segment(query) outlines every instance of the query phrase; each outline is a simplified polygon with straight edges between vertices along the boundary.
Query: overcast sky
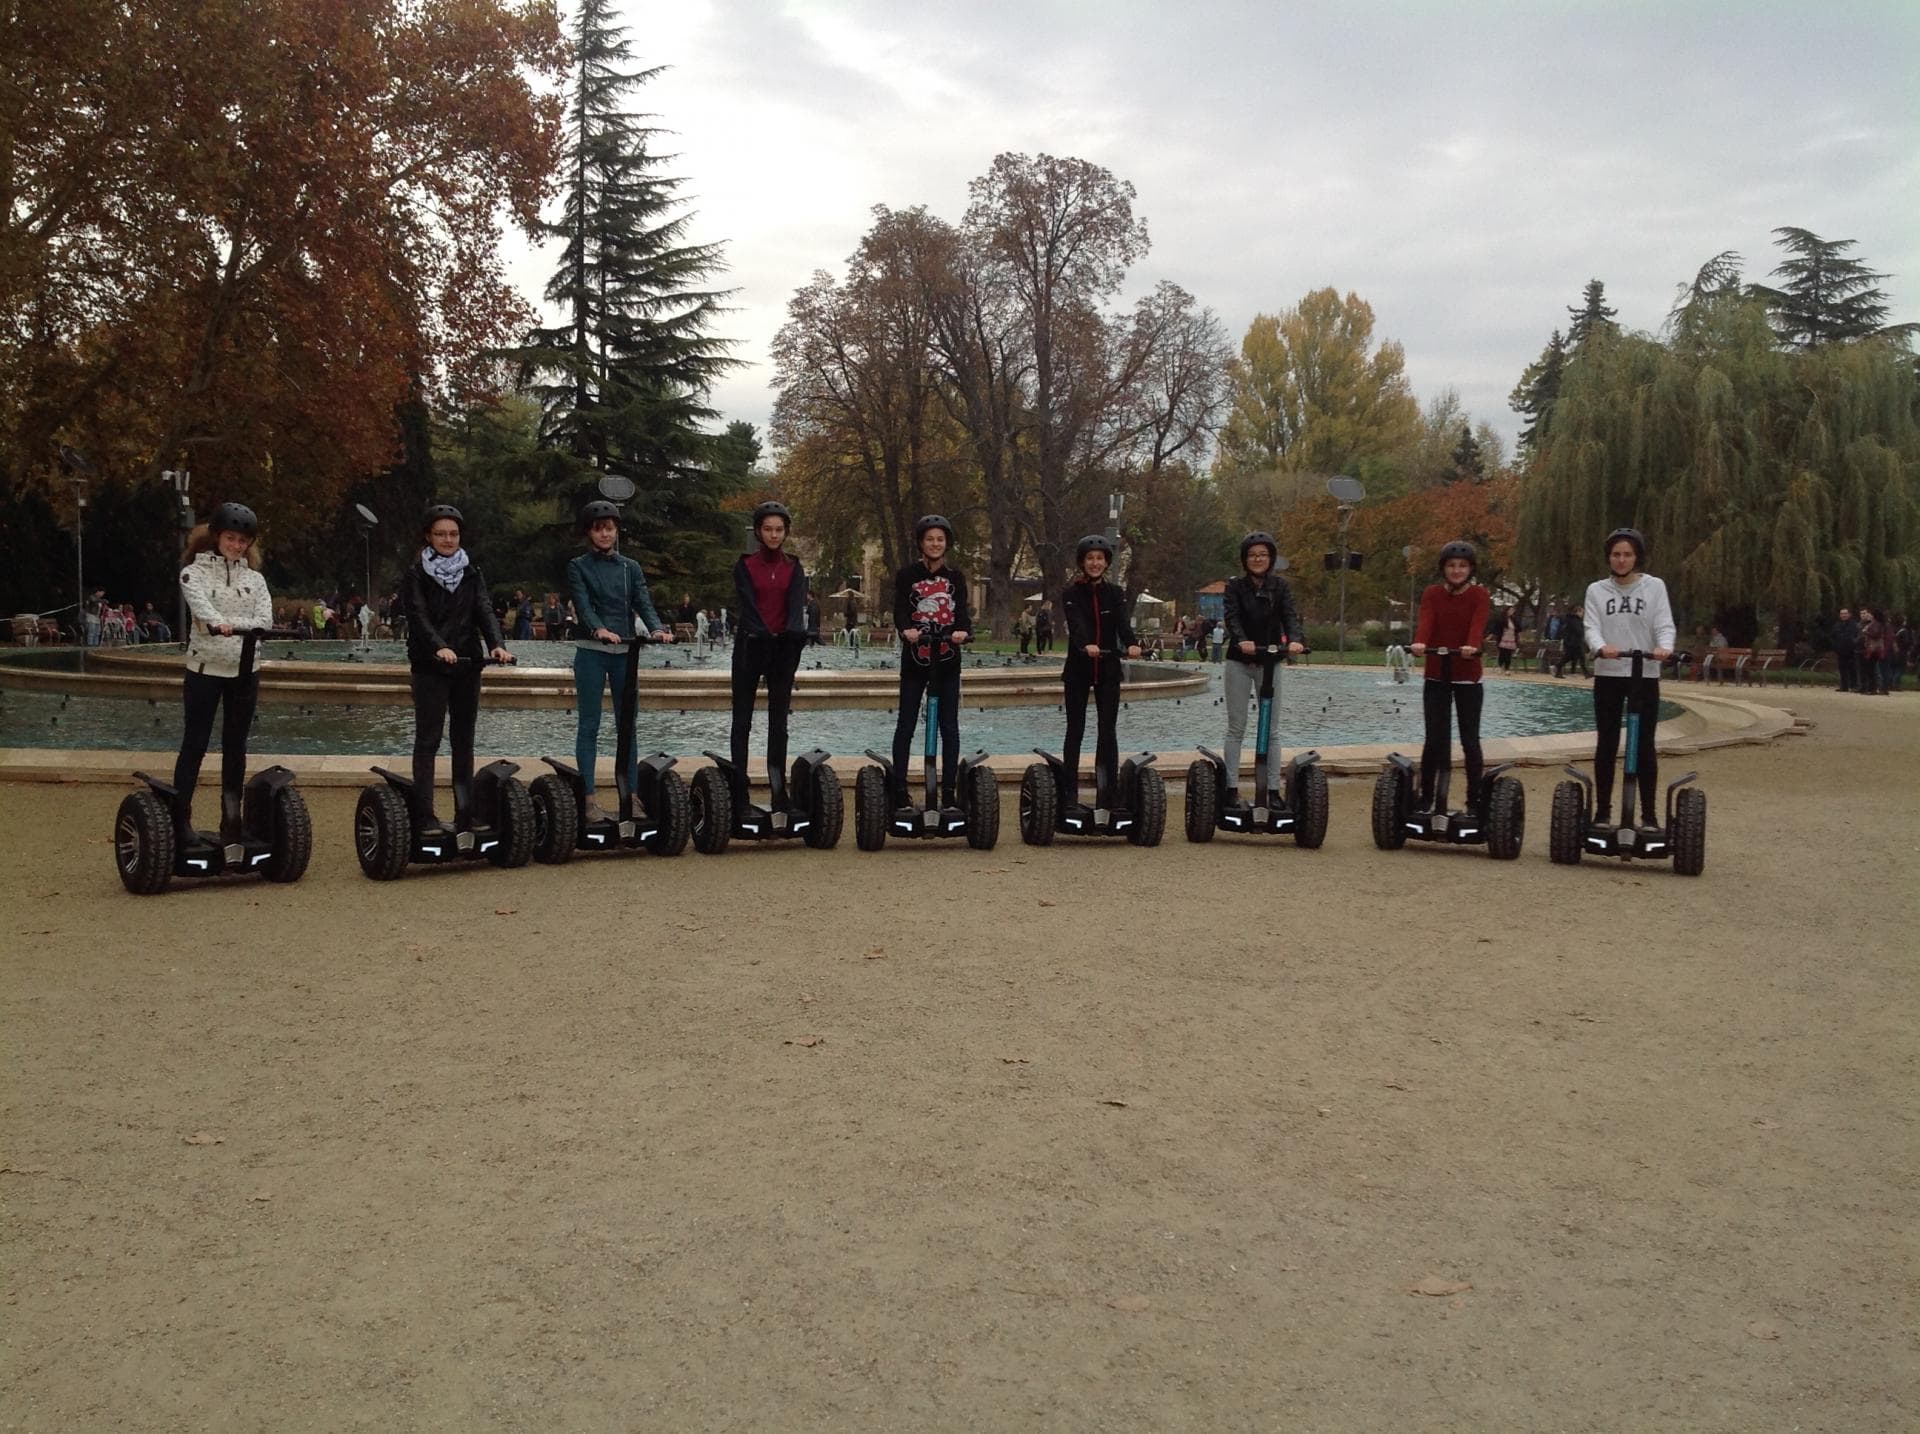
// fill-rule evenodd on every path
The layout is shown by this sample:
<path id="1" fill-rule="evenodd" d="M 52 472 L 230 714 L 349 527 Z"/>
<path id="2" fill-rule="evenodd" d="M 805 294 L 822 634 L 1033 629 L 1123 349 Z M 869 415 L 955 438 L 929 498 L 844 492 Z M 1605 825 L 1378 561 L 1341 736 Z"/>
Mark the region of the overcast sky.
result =
<path id="1" fill-rule="evenodd" d="M 863 0 L 625 0 L 638 59 L 672 67 L 640 92 L 645 105 L 672 131 L 698 240 L 724 240 L 738 297 L 727 327 L 747 365 L 715 392 L 722 414 L 765 427 L 772 403 L 768 349 L 790 295 L 821 267 L 839 273 L 878 203 L 961 218 L 969 184 L 1001 150 L 1081 156 L 1134 183 L 1153 247 L 1129 278 L 1128 297 L 1168 278 L 1217 312 L 1236 346 L 1253 314 L 1282 310 L 1319 285 L 1355 291 L 1374 305 L 1377 336 L 1400 341 L 1420 399 L 1453 385 L 1473 415 L 1514 434 L 1506 395 L 1590 277 L 1600 277 L 1628 327 L 1654 328 L 1702 261 L 1725 248 L 1743 253 L 1751 279 L 1774 266 L 1771 228 L 1789 224 L 1860 242 L 1855 252 L 1884 272 L 1895 321 L 1920 317 L 1920 3 L 1453 3 L 1133 3 L 1129 0 L 879 4 Z M 512 272 L 535 298 L 551 261 L 521 249 Z"/>

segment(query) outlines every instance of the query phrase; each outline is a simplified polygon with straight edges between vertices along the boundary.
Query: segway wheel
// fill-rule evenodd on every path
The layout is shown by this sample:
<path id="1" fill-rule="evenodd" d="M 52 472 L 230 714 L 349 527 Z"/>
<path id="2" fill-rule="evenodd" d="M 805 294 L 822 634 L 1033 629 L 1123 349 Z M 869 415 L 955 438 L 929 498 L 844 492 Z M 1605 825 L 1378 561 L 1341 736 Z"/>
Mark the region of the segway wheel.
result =
<path id="1" fill-rule="evenodd" d="M 535 778 L 529 788 L 532 817 L 532 856 L 539 862 L 550 865 L 564 864 L 570 860 L 576 848 L 578 829 L 578 810 L 572 789 L 557 773 L 546 773 Z"/>
<path id="2" fill-rule="evenodd" d="M 1184 812 L 1185 834 L 1190 843 L 1204 843 L 1210 841 L 1215 831 L 1218 817 L 1219 795 L 1218 779 L 1214 765 L 1205 759 L 1196 759 L 1187 770 L 1185 787 Z"/>
<path id="3" fill-rule="evenodd" d="M 1523 843 L 1525 823 L 1525 791 L 1519 781 L 1510 777 L 1500 777 L 1493 785 L 1488 806 L 1488 853 L 1495 860 L 1513 860 L 1519 856 Z"/>
<path id="4" fill-rule="evenodd" d="M 1555 786 L 1550 814 L 1549 853 L 1551 861 L 1557 864 L 1578 864 L 1582 857 L 1585 831 L 1588 824 L 1584 788 L 1577 781 L 1563 780 Z"/>
<path id="5" fill-rule="evenodd" d="M 1396 765 L 1390 764 L 1377 776 L 1372 803 L 1372 833 L 1377 848 L 1381 850 L 1400 850 L 1406 843 L 1405 818 L 1411 803 L 1411 783 L 1409 775 Z"/>
<path id="6" fill-rule="evenodd" d="M 646 843 L 647 850 L 655 855 L 676 856 L 683 853 L 691 833 L 691 803 L 686 782 L 677 771 L 669 769 L 661 774 L 657 789 L 658 809 L 648 812 L 657 825 L 655 833 Z"/>
<path id="7" fill-rule="evenodd" d="M 270 881 L 283 884 L 298 881 L 304 874 L 311 859 L 313 840 L 311 815 L 302 795 L 292 784 L 275 788 L 271 800 L 270 815 L 272 842 L 271 854 L 262 867 L 263 875 Z"/>
<path id="8" fill-rule="evenodd" d="M 496 817 L 499 842 L 486 856 L 494 866 L 505 869 L 524 867 L 533 855 L 537 823 L 531 796 L 526 785 L 516 778 L 508 777 L 499 786 Z"/>
<path id="9" fill-rule="evenodd" d="M 802 838 L 806 846 L 815 849 L 830 849 L 836 846 L 841 836 L 844 822 L 844 797 L 836 774 L 829 763 L 823 762 L 813 769 L 811 801 L 811 821 Z"/>
<path id="10" fill-rule="evenodd" d="M 864 851 L 881 850 L 886 840 L 890 800 L 885 772 L 879 766 L 867 765 L 856 773 L 855 791 L 856 841 L 858 849 Z"/>
<path id="11" fill-rule="evenodd" d="M 724 853 L 729 843 L 733 818 L 731 792 L 726 774 L 717 767 L 708 766 L 695 773 L 691 786 L 690 808 L 693 844 L 698 852 L 709 855 Z"/>
<path id="12" fill-rule="evenodd" d="M 175 856 L 175 834 L 168 804 L 148 788 L 129 793 L 119 806 L 114 827 L 115 864 L 126 890 L 139 895 L 159 894 L 167 889 L 173 875 Z"/>
<path id="13" fill-rule="evenodd" d="M 399 878 L 407 865 L 411 843 L 410 820 L 405 798 L 385 782 L 362 789 L 355 806 L 354 829 L 356 854 L 363 872 L 370 878 L 384 881 Z"/>
<path id="14" fill-rule="evenodd" d="M 1677 796 L 1671 838 L 1673 843 L 1674 869 L 1679 875 L 1698 876 L 1703 872 L 1706 852 L 1707 808 L 1706 794 L 1696 788 L 1685 788 Z"/>
<path id="15" fill-rule="evenodd" d="M 1307 849 L 1317 849 L 1324 843 L 1329 811 L 1329 786 L 1326 772 L 1317 764 L 1309 764 L 1299 769 L 1296 784 L 1297 790 L 1291 802 L 1296 814 L 1294 833 L 1297 846 Z"/>
<path id="16" fill-rule="evenodd" d="M 998 779 L 990 768 L 982 762 L 969 769 L 964 780 L 962 794 L 964 800 L 967 824 L 966 833 L 969 846 L 974 850 L 993 850 L 997 843 L 1000 814 Z"/>
<path id="17" fill-rule="evenodd" d="M 1137 769 L 1135 783 L 1134 826 L 1126 833 L 1130 844 L 1142 847 L 1157 847 L 1165 832 L 1167 797 L 1165 781 L 1158 769 L 1150 766 Z"/>
<path id="18" fill-rule="evenodd" d="M 1056 830 L 1058 795 L 1051 769 L 1044 763 L 1034 763 L 1027 767 L 1022 778 L 1019 800 L 1019 817 L 1022 840 L 1028 845 L 1043 846 L 1052 844 Z"/>

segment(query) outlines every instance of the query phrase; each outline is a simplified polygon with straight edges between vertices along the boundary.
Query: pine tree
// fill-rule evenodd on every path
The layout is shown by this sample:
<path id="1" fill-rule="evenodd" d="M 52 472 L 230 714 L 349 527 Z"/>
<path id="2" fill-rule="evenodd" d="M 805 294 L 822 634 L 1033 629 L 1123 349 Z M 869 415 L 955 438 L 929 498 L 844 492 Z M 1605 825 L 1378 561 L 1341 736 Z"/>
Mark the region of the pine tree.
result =
<path id="1" fill-rule="evenodd" d="M 1460 438 L 1453 452 L 1453 462 L 1457 475 L 1461 478 L 1477 481 L 1485 476 L 1485 466 L 1480 447 L 1469 424 L 1463 423 L 1461 427 Z"/>
<path id="2" fill-rule="evenodd" d="M 1618 310 L 1605 302 L 1603 281 L 1594 277 L 1584 287 L 1582 304 L 1567 309 L 1571 320 L 1567 339 L 1569 347 L 1576 349 L 1597 332 L 1618 330 L 1614 320 Z"/>
<path id="3" fill-rule="evenodd" d="M 542 406 L 541 444 L 548 451 L 547 484 L 569 512 L 602 473 L 626 476 L 637 486 L 628 518 L 644 532 L 650 556 L 666 576 L 682 578 L 730 544 L 730 523 L 719 510 L 729 486 L 711 466 L 713 437 L 703 430 L 717 416 L 707 403 L 713 383 L 739 361 L 729 357 L 730 342 L 709 333 L 727 295 L 706 285 L 724 266 L 720 245 L 685 242 L 691 215 L 681 210 L 680 179 L 663 172 L 668 158 L 653 151 L 662 131 L 626 107 L 631 93 L 661 71 L 635 68 L 625 27 L 614 22 L 614 0 L 582 0 L 574 35 L 577 69 L 569 99 L 564 207 L 546 233 L 561 243 L 560 261 L 544 293 L 564 322 L 533 330 L 515 357 L 526 385 Z"/>
<path id="4" fill-rule="evenodd" d="M 1781 286 L 1750 285 L 1749 293 L 1767 303 L 1774 330 L 1783 344 L 1806 351 L 1824 344 L 1880 335 L 1903 342 L 1920 328 L 1913 324 L 1884 325 L 1889 306 L 1877 282 L 1890 276 L 1868 269 L 1864 262 L 1845 254 L 1857 240 L 1825 240 L 1803 228 L 1787 226 L 1774 229 L 1777 246 L 1790 254 L 1769 276 L 1781 280 Z"/>
<path id="5" fill-rule="evenodd" d="M 1529 366 L 1510 395 L 1510 407 L 1527 419 L 1519 434 L 1519 448 L 1524 456 L 1532 456 L 1542 445 L 1550 415 L 1561 390 L 1568 346 L 1564 336 L 1556 328 L 1539 359 Z"/>

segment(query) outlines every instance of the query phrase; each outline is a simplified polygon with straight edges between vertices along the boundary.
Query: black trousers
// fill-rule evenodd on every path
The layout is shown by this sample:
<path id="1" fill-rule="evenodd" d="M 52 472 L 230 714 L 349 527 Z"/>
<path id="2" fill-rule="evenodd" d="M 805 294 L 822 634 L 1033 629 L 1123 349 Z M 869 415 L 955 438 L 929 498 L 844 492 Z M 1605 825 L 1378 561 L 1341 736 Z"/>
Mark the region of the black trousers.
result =
<path id="1" fill-rule="evenodd" d="M 1426 678 L 1422 692 L 1425 735 L 1420 772 L 1420 805 L 1423 809 L 1431 806 L 1439 773 L 1450 766 L 1452 737 L 1450 718 L 1457 712 L 1459 740 L 1464 753 L 1467 781 L 1464 806 L 1471 808 L 1478 795 L 1483 767 L 1480 727 L 1485 688 L 1479 683 L 1449 683 Z"/>
<path id="2" fill-rule="evenodd" d="M 1096 797 L 1100 772 L 1105 772 L 1110 783 L 1117 778 L 1118 752 L 1116 725 L 1124 663 L 1116 656 L 1108 655 L 1096 660 L 1077 654 L 1069 658 L 1063 673 L 1066 730 L 1063 751 L 1070 800 L 1077 800 L 1080 751 L 1083 743 L 1089 693 L 1093 695 L 1097 711 L 1096 758 Z M 1109 801 L 1118 800 L 1110 786 L 1107 795 Z"/>
<path id="3" fill-rule="evenodd" d="M 940 776 L 943 794 L 953 792 L 959 766 L 959 729 L 958 718 L 961 666 L 958 660 L 924 666 L 903 657 L 900 679 L 899 705 L 892 754 L 897 781 L 910 788 L 915 784 L 910 772 L 917 774 L 918 768 L 909 769 L 910 752 L 924 694 L 931 688 L 939 703 L 938 726 L 941 747 Z"/>
<path id="4" fill-rule="evenodd" d="M 793 686 L 804 643 L 797 638 L 742 635 L 735 642 L 732 660 L 732 716 L 730 758 L 737 771 L 735 782 L 737 798 L 744 783 L 757 689 L 764 678 L 766 684 L 768 725 L 767 762 L 769 773 L 784 772 L 788 740 L 788 722 Z"/>
<path id="5" fill-rule="evenodd" d="M 1624 715 L 1628 708 L 1632 682 L 1628 677 L 1597 676 L 1594 680 L 1594 703 L 1597 738 L 1595 760 L 1596 820 L 1608 822 Z M 1640 720 L 1636 765 L 1642 823 L 1659 822 L 1656 733 L 1659 698 L 1659 680 L 1643 680 L 1640 701 L 1635 708 Z"/>
<path id="6" fill-rule="evenodd" d="M 435 761 L 448 720 L 456 817 L 464 816 L 464 798 L 470 793 L 474 766 L 474 739 L 482 670 L 475 662 L 450 665 L 445 672 L 414 672 L 411 677 L 411 691 L 415 709 L 416 729 L 412 757 L 412 774 L 415 787 L 416 816 L 430 817 L 434 811 Z"/>
<path id="7" fill-rule="evenodd" d="M 241 677 L 225 678 L 187 671 L 183 683 L 184 732 L 173 775 L 173 784 L 184 808 L 190 808 L 209 741 L 216 709 L 223 709 L 222 734 L 222 789 L 238 792 L 244 787 L 247 743 L 257 703 L 258 673 Z"/>
<path id="8" fill-rule="evenodd" d="M 1853 690 L 1857 684 L 1858 675 L 1855 650 L 1851 648 L 1835 648 L 1836 668 L 1839 685 L 1839 690 L 1843 692 Z"/>

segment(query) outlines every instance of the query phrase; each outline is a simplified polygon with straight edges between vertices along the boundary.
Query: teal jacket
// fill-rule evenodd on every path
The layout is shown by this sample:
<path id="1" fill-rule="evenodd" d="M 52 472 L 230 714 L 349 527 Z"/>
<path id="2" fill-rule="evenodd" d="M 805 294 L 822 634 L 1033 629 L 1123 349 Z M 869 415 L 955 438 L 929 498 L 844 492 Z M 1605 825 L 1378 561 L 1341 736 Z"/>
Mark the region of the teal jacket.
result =
<path id="1" fill-rule="evenodd" d="M 665 628 L 652 603 L 644 570 L 636 560 L 614 552 L 587 551 L 571 559 L 567 568 L 568 584 L 576 615 L 590 641 L 592 631 L 603 627 L 615 632 L 624 642 L 637 635 L 632 619 L 637 613 L 647 633 Z"/>

